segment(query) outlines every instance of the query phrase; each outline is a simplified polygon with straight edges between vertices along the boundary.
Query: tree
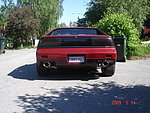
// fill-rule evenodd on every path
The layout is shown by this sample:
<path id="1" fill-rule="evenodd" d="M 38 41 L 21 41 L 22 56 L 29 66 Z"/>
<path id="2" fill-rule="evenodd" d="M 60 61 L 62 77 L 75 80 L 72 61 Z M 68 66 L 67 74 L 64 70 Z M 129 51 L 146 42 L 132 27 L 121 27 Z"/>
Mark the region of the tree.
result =
<path id="1" fill-rule="evenodd" d="M 68 26 L 64 23 L 60 23 L 59 25 L 58 23 L 58 27 L 66 27 Z"/>
<path id="2" fill-rule="evenodd" d="M 87 20 L 88 19 L 84 18 L 79 19 L 78 17 L 77 26 L 80 27 L 87 27 L 88 25 Z"/>
<path id="3" fill-rule="evenodd" d="M 6 22 L 4 21 L 5 15 L 1 13 L 0 14 L 0 36 L 4 34 L 5 26 L 6 26 Z"/>
<path id="4" fill-rule="evenodd" d="M 146 20 L 146 18 L 149 13 L 150 8 L 149 4 L 149 0 L 122 0 L 124 1 L 120 0 L 122 1 L 117 0 L 113 0 L 115 1 L 111 2 L 110 6 L 107 10 L 107 12 L 112 13 L 118 13 L 122 14 L 120 13 L 125 12 L 129 14 L 133 19 L 133 23 L 134 23 L 136 28 L 141 31 L 142 27 L 143 29 L 144 20 Z"/>
<path id="5" fill-rule="evenodd" d="M 4 14 L 0 12 L 0 25 L 5 25 L 6 24 L 5 19 L 6 15 L 4 15 Z"/>
<path id="6" fill-rule="evenodd" d="M 4 5 L 2 7 L 1 5 L 1 10 L 0 17 L 2 17 L 1 13 L 7 16 L 2 20 L 6 20 L 7 25 L 6 36 L 14 48 L 18 47 L 22 45 L 27 45 L 30 43 L 29 41 L 32 36 L 38 34 L 38 38 L 39 37 L 44 34 L 51 29 L 57 26 L 59 18 L 61 17 L 63 12 L 63 8 L 62 6 L 63 0 L 17 0 L 17 4 L 15 5 L 13 2 L 13 0 L 3 0 Z M 40 30 L 39 28 L 40 25 Z"/>
<path id="7" fill-rule="evenodd" d="M 142 26 L 143 28 L 143 23 L 146 18 L 146 16 L 150 13 L 148 12 L 150 9 L 149 0 L 93 0 L 90 4 L 88 9 L 86 13 L 85 12 L 85 17 L 87 20 L 89 25 L 95 24 L 101 19 L 104 17 L 105 13 L 110 13 L 108 14 L 117 13 L 127 13 L 133 18 L 133 22 L 138 30 L 141 30 Z"/>
<path id="8" fill-rule="evenodd" d="M 8 8 L 9 9 L 14 5 L 13 0 L 3 0 L 1 1 L 5 4 L 1 5 L 0 10 L 0 35 L 4 35 L 4 32 L 7 24 L 6 20 L 7 16 L 8 16 L 6 12 L 7 12 Z"/>
<path id="9" fill-rule="evenodd" d="M 99 1 L 93 0 L 89 3 L 89 8 L 87 8 L 87 12 L 85 12 L 84 16 L 85 14 L 85 18 L 87 21 L 88 25 L 92 25 L 97 23 L 101 18 L 103 18 L 105 13 L 107 9 L 110 5 L 109 4 L 110 0 L 102 0 L 98 2 Z"/>
<path id="10" fill-rule="evenodd" d="M 16 7 L 15 7 L 8 11 L 8 16 L 9 14 L 7 21 L 7 23 L 6 36 L 8 40 L 11 44 L 13 48 L 16 48 L 22 46 L 26 46 L 31 44 L 31 40 L 33 37 L 39 35 L 37 34 L 38 32 L 37 33 L 38 29 L 39 31 L 40 25 L 38 20 L 33 18 L 33 11 L 30 6 L 26 6 L 22 8 Z"/>
<path id="11" fill-rule="evenodd" d="M 39 33 L 41 35 L 45 34 L 48 30 L 49 32 L 49 29 L 51 29 L 57 26 L 59 18 L 62 16 L 63 9 L 62 2 L 63 4 L 63 0 L 17 0 L 17 3 L 19 7 L 30 6 L 34 9 L 35 9 L 34 12 L 35 10 L 34 15 L 35 13 L 34 18 L 38 18 L 40 21 L 41 27 Z"/>

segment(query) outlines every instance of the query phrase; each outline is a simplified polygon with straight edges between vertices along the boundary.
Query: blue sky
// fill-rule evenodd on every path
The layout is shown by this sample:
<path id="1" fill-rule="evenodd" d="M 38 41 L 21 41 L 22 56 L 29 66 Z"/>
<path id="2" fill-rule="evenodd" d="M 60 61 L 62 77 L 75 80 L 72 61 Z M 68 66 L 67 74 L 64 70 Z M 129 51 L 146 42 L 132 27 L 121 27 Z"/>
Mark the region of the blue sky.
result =
<path id="1" fill-rule="evenodd" d="M 86 12 L 86 8 L 87 8 L 86 4 L 90 2 L 92 0 L 64 0 L 63 6 L 64 10 L 63 15 L 60 20 L 59 23 L 63 22 L 67 24 L 68 26 L 71 20 L 73 22 L 78 20 L 78 16 L 80 18 L 82 18 L 85 12 Z"/>
<path id="2" fill-rule="evenodd" d="M 92 0 L 64 0 L 63 4 L 64 12 L 63 10 L 63 15 L 59 21 L 59 23 L 66 23 L 68 26 L 71 20 L 73 22 L 78 20 L 78 16 L 80 18 L 82 18 L 85 12 L 86 12 L 86 8 L 87 8 L 86 4 L 90 2 Z M 2 4 L 1 0 L 0 1 L 0 5 Z M 13 0 L 15 1 L 17 0 Z"/>

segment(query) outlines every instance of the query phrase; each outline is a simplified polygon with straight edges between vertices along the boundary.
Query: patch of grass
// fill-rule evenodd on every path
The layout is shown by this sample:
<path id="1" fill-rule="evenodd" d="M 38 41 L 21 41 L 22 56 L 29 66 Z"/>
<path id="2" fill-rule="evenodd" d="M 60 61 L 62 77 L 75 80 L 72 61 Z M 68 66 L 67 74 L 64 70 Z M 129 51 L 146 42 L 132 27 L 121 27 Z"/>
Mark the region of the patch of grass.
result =
<path id="1" fill-rule="evenodd" d="M 144 45 L 145 44 L 140 44 L 140 45 L 137 50 L 136 52 L 135 50 L 135 55 L 130 57 L 131 58 L 127 58 L 130 60 L 139 59 L 147 58 L 150 58 L 150 44 Z"/>

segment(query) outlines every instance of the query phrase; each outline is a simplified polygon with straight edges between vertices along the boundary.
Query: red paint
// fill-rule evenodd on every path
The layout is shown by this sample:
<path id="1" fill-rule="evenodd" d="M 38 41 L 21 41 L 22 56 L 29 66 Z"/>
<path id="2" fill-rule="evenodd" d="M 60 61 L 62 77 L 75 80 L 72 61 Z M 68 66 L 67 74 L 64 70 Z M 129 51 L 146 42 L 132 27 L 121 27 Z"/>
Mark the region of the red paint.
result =
<path id="1" fill-rule="evenodd" d="M 110 65 L 114 65 L 116 60 L 116 51 L 115 47 L 94 47 L 86 48 L 88 47 L 82 48 L 78 48 L 74 47 L 76 48 L 38 48 L 37 51 L 37 65 L 40 66 L 43 62 L 47 62 L 50 61 L 55 62 L 55 66 L 60 67 L 74 67 L 72 66 L 81 67 L 97 67 L 97 62 L 98 64 L 99 60 L 103 61 L 105 60 L 109 60 L 110 64 Z M 68 61 L 68 57 L 69 55 L 74 56 L 79 56 L 81 55 L 85 57 L 85 62 L 83 63 L 69 63 Z M 111 36 L 105 35 L 69 35 L 65 36 L 64 35 L 60 36 L 44 36 L 40 38 L 53 37 L 75 37 L 73 36 L 82 37 L 102 37 L 111 38 Z M 65 29 L 63 28 L 57 28 L 55 29 L 54 29 L 48 33 L 46 34 L 48 34 L 53 31 L 57 29 Z M 86 28 L 87 30 L 87 27 L 70 27 L 73 28 Z M 88 29 L 97 29 L 95 28 L 89 28 L 88 26 Z"/>
<path id="2" fill-rule="evenodd" d="M 45 55 L 47 55 L 49 59 L 66 59 L 68 54 L 82 54 L 86 55 L 86 59 L 105 59 L 103 58 L 112 59 L 116 59 L 116 49 L 114 48 L 39 48 L 41 49 L 37 49 L 37 54 L 38 52 L 37 57 L 39 59 L 44 59 L 40 56 Z M 105 56 L 107 55 L 111 55 L 113 56 L 109 58 Z"/>

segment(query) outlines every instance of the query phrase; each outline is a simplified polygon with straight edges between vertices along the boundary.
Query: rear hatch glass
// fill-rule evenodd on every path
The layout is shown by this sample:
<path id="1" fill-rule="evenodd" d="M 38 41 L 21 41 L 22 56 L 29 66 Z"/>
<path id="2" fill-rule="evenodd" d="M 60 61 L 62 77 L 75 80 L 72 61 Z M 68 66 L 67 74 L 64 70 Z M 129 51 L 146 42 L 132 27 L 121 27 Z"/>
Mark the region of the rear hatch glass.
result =
<path id="1" fill-rule="evenodd" d="M 85 29 L 81 28 L 76 29 L 78 28 L 66 28 L 62 29 L 56 29 L 50 33 L 46 35 L 49 36 L 55 36 L 62 35 L 60 36 L 65 35 L 106 35 L 103 31 L 95 29 L 90 29 L 86 28 L 88 29 L 84 28 Z"/>

